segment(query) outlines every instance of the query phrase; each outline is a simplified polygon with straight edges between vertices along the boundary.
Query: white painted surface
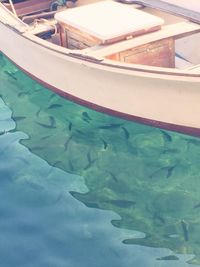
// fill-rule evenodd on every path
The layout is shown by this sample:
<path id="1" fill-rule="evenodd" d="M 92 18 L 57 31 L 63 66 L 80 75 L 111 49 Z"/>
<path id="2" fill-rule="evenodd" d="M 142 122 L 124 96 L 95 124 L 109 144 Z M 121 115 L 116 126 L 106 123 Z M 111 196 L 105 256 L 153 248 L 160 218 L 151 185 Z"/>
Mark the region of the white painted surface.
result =
<path id="1" fill-rule="evenodd" d="M 92 35 L 104 41 L 109 40 L 116 37 L 125 35 L 130 34 L 137 31 L 145 29 L 149 29 L 153 27 L 162 25 L 164 23 L 163 19 L 140 10 L 131 7 L 123 4 L 107 0 L 109 1 L 104 1 L 63 11 L 56 14 L 55 17 L 57 21 L 61 22 L 74 27 L 84 32 Z"/>

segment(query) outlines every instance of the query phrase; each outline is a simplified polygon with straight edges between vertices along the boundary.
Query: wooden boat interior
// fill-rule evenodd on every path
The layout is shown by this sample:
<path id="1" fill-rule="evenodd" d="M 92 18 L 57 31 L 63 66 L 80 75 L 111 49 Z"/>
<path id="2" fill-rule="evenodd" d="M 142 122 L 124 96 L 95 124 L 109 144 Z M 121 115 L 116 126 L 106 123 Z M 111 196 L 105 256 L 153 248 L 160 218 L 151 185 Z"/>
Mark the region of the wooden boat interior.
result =
<path id="1" fill-rule="evenodd" d="M 92 58 L 96 58 L 100 60 L 105 58 L 112 61 L 130 64 L 137 64 L 163 68 L 172 68 L 188 70 L 196 73 L 200 73 L 200 21 L 191 21 L 193 16 L 189 17 L 182 15 L 175 15 L 174 12 L 164 11 L 154 4 L 154 9 L 152 4 L 148 6 L 140 3 L 139 1 L 129 1 L 129 3 L 120 3 L 120 6 L 125 6 L 133 10 L 138 10 L 162 19 L 164 23 L 147 27 L 146 25 L 143 29 L 133 31 L 128 34 L 124 34 L 106 41 L 103 41 L 73 24 L 68 24 L 58 19 L 64 14 L 80 7 L 87 6 L 92 3 L 96 3 L 96 0 L 92 0 L 64 1 L 65 5 L 54 6 L 52 0 L 14 0 L 13 5 L 17 15 L 22 21 L 29 25 L 29 32 L 47 41 L 52 43 L 80 53 Z M 2 3 L 13 12 L 13 8 L 9 0 L 3 0 Z M 101 14 L 103 24 L 103 14 Z"/>

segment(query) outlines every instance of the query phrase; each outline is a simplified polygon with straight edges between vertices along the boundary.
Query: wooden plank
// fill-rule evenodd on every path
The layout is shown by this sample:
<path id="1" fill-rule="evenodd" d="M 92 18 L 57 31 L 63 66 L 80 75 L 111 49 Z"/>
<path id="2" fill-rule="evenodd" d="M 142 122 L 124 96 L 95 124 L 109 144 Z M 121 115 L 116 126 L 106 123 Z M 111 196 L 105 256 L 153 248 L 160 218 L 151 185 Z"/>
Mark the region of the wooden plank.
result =
<path id="1" fill-rule="evenodd" d="M 185 5 L 186 7 L 182 7 L 182 1 L 179 1 L 180 3 L 180 5 L 178 5 L 178 1 L 173 1 L 175 2 L 174 3 L 171 1 L 153 0 L 123 0 L 125 1 L 124 2 L 128 3 L 139 4 L 149 7 L 161 10 L 172 14 L 175 15 L 181 16 L 191 21 L 198 23 L 200 23 L 200 9 L 199 11 L 195 11 L 194 9 L 185 8 L 189 5 Z M 123 2 L 122 0 L 120 1 Z M 197 1 L 199 0 L 194 0 Z"/>

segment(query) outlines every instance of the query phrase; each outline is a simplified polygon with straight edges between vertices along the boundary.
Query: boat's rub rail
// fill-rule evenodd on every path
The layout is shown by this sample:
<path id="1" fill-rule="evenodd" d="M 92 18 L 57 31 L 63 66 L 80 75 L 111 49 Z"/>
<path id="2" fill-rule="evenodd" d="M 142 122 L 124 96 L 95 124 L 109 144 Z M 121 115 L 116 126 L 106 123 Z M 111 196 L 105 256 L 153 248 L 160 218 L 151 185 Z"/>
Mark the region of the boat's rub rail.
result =
<path id="1" fill-rule="evenodd" d="M 175 40 L 179 38 L 181 38 L 191 34 L 200 32 L 200 25 L 198 24 L 187 21 L 183 22 L 181 22 L 174 24 L 163 26 L 160 30 L 137 37 L 131 38 L 133 39 L 123 41 L 109 45 L 100 45 L 94 48 L 90 49 L 86 49 L 85 53 L 89 56 L 94 57 L 100 58 L 104 58 L 110 55 L 136 47 L 153 42 L 169 38 L 173 38 Z"/>

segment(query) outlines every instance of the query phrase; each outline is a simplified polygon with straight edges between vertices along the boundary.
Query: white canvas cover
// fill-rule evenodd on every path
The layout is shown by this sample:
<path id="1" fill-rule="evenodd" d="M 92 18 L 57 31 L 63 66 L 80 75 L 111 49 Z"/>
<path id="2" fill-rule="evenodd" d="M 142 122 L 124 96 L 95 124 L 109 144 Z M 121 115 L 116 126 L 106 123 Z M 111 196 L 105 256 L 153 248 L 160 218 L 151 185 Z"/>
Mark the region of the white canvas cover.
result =
<path id="1" fill-rule="evenodd" d="M 108 0 L 104 1 L 62 11 L 58 13 L 54 16 L 57 21 L 73 27 L 81 31 L 89 34 L 102 40 L 103 43 L 116 37 L 128 35 L 135 32 L 145 29 L 150 29 L 156 26 L 160 26 L 164 23 L 163 19 L 145 12 L 117 2 Z"/>

